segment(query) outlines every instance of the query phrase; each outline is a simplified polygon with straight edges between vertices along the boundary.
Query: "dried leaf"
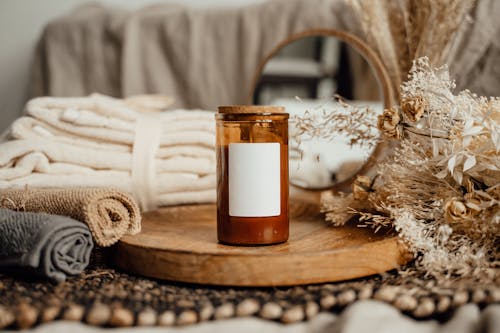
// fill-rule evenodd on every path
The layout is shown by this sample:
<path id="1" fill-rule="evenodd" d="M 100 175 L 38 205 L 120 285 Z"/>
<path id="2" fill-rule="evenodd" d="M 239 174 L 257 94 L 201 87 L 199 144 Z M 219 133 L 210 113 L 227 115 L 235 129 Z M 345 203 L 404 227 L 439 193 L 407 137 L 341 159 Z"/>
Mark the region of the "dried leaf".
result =
<path id="1" fill-rule="evenodd" d="M 474 122 L 473 118 L 470 118 L 466 120 L 464 126 L 464 130 L 467 130 L 472 128 L 474 123 Z"/>
<path id="2" fill-rule="evenodd" d="M 469 146 L 473 139 L 473 136 L 465 136 L 462 142 L 465 147 Z"/>
<path id="3" fill-rule="evenodd" d="M 439 156 L 439 144 L 437 140 L 433 139 L 432 141 L 432 145 L 433 157 L 435 157 Z"/>
<path id="4" fill-rule="evenodd" d="M 486 169 L 494 171 L 500 171 L 500 169 L 496 166 L 490 163 L 484 161 L 481 163 L 481 167 L 482 165 L 483 169 Z"/>
<path id="5" fill-rule="evenodd" d="M 464 172 L 470 169 L 476 165 L 476 157 L 473 155 L 469 156 L 468 156 L 464 164 L 463 170 Z"/>
<path id="6" fill-rule="evenodd" d="M 500 152 L 500 131 L 493 130 L 491 133 L 493 144 L 494 142 L 495 148 L 497 153 Z"/>
<path id="7" fill-rule="evenodd" d="M 463 178 L 463 173 L 461 171 L 455 170 L 454 175 L 453 173 L 453 177 L 458 184 L 462 184 Z"/>
<path id="8" fill-rule="evenodd" d="M 481 211 L 481 207 L 478 205 L 474 203 L 470 202 L 465 202 L 465 205 L 470 208 L 477 211 Z"/>
<path id="9" fill-rule="evenodd" d="M 483 128 L 482 126 L 474 126 L 472 127 L 464 130 L 464 131 L 462 135 L 465 136 L 471 136 L 480 134 L 482 132 Z"/>
<path id="10" fill-rule="evenodd" d="M 449 159 L 447 164 L 449 172 L 453 175 L 453 172 L 455 168 L 456 163 L 456 159 L 457 159 L 456 155 L 453 156 Z"/>
<path id="11" fill-rule="evenodd" d="M 436 177 L 440 179 L 444 179 L 448 174 L 448 170 L 446 169 L 442 169 L 439 173 L 435 174 Z"/>

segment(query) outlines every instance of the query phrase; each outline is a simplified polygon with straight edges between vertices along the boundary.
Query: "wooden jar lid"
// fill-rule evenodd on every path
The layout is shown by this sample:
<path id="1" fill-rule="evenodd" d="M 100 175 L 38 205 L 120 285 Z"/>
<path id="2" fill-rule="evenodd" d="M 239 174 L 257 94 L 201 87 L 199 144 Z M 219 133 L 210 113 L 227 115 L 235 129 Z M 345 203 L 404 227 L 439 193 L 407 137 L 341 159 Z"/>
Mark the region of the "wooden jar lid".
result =
<path id="1" fill-rule="evenodd" d="M 253 113 L 251 114 L 260 113 L 285 113 L 285 107 L 281 106 L 273 106 L 265 105 L 267 106 L 255 105 L 232 105 L 230 106 L 218 106 L 218 113 L 229 114 L 236 114 Z"/>

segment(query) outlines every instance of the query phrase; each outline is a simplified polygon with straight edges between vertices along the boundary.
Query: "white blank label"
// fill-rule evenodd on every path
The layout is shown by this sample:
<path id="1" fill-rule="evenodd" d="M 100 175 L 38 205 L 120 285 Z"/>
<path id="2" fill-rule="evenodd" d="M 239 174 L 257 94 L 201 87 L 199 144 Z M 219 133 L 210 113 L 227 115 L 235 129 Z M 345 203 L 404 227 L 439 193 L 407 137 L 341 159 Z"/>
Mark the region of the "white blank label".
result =
<path id="1" fill-rule="evenodd" d="M 229 216 L 254 217 L 277 216 L 281 213 L 280 164 L 280 143 L 234 143 L 229 145 L 228 154 L 229 200 Z"/>

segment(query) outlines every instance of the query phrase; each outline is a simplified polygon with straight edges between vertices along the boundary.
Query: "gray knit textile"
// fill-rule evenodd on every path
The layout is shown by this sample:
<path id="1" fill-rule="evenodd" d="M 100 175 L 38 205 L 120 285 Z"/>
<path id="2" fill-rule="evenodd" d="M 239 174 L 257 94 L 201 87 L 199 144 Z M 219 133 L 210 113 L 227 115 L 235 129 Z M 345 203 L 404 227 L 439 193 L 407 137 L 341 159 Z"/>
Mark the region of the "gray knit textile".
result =
<path id="1" fill-rule="evenodd" d="M 91 251 L 93 247 L 92 235 L 86 225 L 69 217 L 39 213 L 17 212 L 7 209 L 0 209 L 0 272 L 15 272 L 23 275 L 34 274 L 59 282 L 64 281 L 68 275 L 75 275 L 81 273 L 89 263 Z"/>

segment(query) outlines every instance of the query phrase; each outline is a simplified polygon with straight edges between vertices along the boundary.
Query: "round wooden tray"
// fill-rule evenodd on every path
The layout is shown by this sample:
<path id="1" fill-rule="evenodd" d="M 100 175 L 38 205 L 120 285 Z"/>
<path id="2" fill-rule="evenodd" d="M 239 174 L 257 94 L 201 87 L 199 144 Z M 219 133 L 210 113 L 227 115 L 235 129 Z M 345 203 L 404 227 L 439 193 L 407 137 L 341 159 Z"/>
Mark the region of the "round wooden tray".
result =
<path id="1" fill-rule="evenodd" d="M 113 259 L 117 266 L 124 270 L 155 278 L 200 284 L 242 286 L 284 286 L 328 282 L 357 278 L 387 271 L 406 263 L 410 257 L 394 235 L 382 232 L 374 234 L 372 230 L 351 225 L 335 228 L 327 226 L 316 205 L 305 203 L 291 203 L 290 240 L 286 243 L 268 246 L 245 247 L 229 246 L 217 243 L 216 232 L 216 205 L 198 205 L 170 207 L 144 214 L 142 225 L 142 232 L 137 235 L 124 237 L 113 249 Z"/>

